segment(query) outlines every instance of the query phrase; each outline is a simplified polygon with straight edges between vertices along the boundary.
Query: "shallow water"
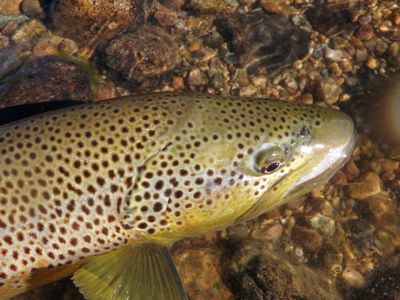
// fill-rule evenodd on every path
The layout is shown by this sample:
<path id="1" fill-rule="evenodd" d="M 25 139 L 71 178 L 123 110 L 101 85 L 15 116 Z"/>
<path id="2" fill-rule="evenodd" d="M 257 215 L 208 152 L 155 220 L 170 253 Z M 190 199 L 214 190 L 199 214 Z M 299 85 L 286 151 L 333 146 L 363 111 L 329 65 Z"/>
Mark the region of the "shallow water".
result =
<path id="1" fill-rule="evenodd" d="M 180 91 L 270 98 L 337 108 L 346 112 L 354 119 L 358 131 L 356 148 L 351 159 L 328 184 L 254 220 L 222 231 L 182 241 L 173 246 L 172 252 L 190 299 L 291 299 L 295 298 L 316 299 L 398 299 L 400 295 L 399 276 L 400 212 L 398 195 L 400 184 L 400 144 L 398 110 L 400 100 L 398 72 L 400 68 L 400 7 L 397 1 L 331 1 L 329 6 L 316 1 L 225 1 L 140 1 L 96 2 L 79 0 L 72 4 L 68 1 L 3 0 L 0 5 L 0 81 L 0 108 L 59 100 L 98 101 L 134 93 L 144 93 L 152 91 Z M 62 295 L 63 299 L 80 299 L 79 291 L 66 279 L 18 296 L 14 299 L 53 299 Z M 66 104 L 62 103 L 24 106 L 0 116 L 0 123 Z"/>

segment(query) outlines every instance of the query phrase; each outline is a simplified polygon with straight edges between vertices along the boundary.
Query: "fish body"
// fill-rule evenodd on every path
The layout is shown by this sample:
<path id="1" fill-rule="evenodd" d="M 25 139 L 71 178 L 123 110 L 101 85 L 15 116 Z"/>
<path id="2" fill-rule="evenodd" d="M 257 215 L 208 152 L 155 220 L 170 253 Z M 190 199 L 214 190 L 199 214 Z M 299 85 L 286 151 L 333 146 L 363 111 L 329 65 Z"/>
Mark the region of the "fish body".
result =
<path id="1" fill-rule="evenodd" d="M 102 257 L 115 267 L 120 254 L 128 262 L 136 260 L 123 249 L 148 243 L 167 246 L 178 240 L 218 229 L 253 218 L 264 212 L 306 192 L 327 179 L 344 163 L 354 146 L 354 129 L 352 121 L 343 113 L 329 109 L 302 106 L 281 101 L 230 97 L 162 93 L 138 96 L 130 96 L 111 101 L 74 106 L 32 117 L 0 127 L 0 298 L 6 298 L 38 285 L 70 275 L 89 261 L 90 267 L 74 279 L 87 298 L 98 299 L 93 290 L 84 288 L 94 280 L 90 274 L 110 274 L 101 262 Z M 141 251 L 141 255 L 152 255 L 158 251 Z M 53 275 L 42 275 L 54 269 Z M 118 289 L 113 289 L 110 295 L 114 295 Z M 122 297 L 114 299 L 140 299 Z"/>

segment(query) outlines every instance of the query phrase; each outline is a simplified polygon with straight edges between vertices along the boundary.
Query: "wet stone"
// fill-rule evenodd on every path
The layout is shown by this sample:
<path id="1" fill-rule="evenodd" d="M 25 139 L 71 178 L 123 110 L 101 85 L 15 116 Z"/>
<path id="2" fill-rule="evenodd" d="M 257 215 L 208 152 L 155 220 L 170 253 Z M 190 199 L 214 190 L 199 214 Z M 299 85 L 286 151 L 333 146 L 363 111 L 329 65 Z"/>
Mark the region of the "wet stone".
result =
<path id="1" fill-rule="evenodd" d="M 32 39 L 37 38 L 43 33 L 47 30 L 44 24 L 37 20 L 31 20 L 21 25 L 15 32 L 11 38 L 12 39 L 14 43 L 19 44 L 30 42 Z"/>
<path id="2" fill-rule="evenodd" d="M 351 17 L 349 12 L 346 8 L 339 5 L 331 4 L 318 4 L 320 5 L 311 6 L 305 13 L 306 17 L 311 24 L 314 29 L 315 30 L 327 36 L 335 34 L 342 31 L 350 31 L 354 26 L 351 21 Z"/>
<path id="3" fill-rule="evenodd" d="M 146 15 L 144 1 L 132 1 L 126 0 L 116 1 L 100 0 L 96 1 L 88 0 L 76 0 L 74 1 L 60 1 L 59 5 L 55 7 L 54 11 L 48 13 L 47 17 L 51 20 L 51 26 L 55 33 L 61 36 L 75 40 L 79 45 L 84 44 L 91 40 L 95 35 L 97 39 L 110 39 L 120 32 L 135 25 L 143 23 Z"/>
<path id="4" fill-rule="evenodd" d="M 40 0 L 23 0 L 22 4 L 21 2 L 21 7 L 24 14 L 32 18 L 43 19 L 45 18 L 45 14 L 40 4 Z"/>
<path id="5" fill-rule="evenodd" d="M 330 77 L 326 78 L 324 78 L 320 80 L 318 88 L 318 95 L 322 101 L 324 101 L 330 104 L 331 104 L 335 103 L 338 99 L 342 92 L 342 90 L 340 86 L 335 82 L 335 80 Z"/>
<path id="6" fill-rule="evenodd" d="M 0 85 L 0 107 L 14 106 L 19 104 L 34 103 L 56 100 L 78 100 L 83 101 L 91 99 L 92 96 L 90 86 L 90 81 L 86 73 L 76 64 L 53 57 L 44 57 L 31 60 L 26 63 L 21 67 L 6 81 Z"/>
<path id="7" fill-rule="evenodd" d="M 111 41 L 105 50 L 105 64 L 113 71 L 120 75 L 125 79 L 136 84 L 143 84 L 141 83 L 151 84 L 152 79 L 155 82 L 163 75 L 177 67 L 181 61 L 178 45 L 173 36 L 168 33 L 165 29 L 155 26 L 146 26 L 134 32 L 125 34 Z"/>
<path id="8" fill-rule="evenodd" d="M 350 197 L 351 197 L 358 200 L 363 200 L 368 198 L 381 192 L 381 181 L 378 174 L 374 172 L 367 172 L 359 182 L 356 182 L 348 185 L 347 190 L 349 193 Z"/>
<path id="9" fill-rule="evenodd" d="M 183 283 L 190 299 L 198 299 L 223 300 L 232 299 L 232 294 L 224 284 L 221 277 L 222 271 L 220 262 L 221 256 L 221 251 L 217 248 L 208 247 L 206 248 L 182 248 L 173 253 L 173 256 Z"/>
<path id="10" fill-rule="evenodd" d="M 313 270 L 306 266 L 298 263 L 282 251 L 275 251 L 265 247 L 261 242 L 249 241 L 239 246 L 230 261 L 226 275 L 225 281 L 229 284 L 237 299 L 341 299 L 340 295 L 326 275 L 319 271 Z"/>
<path id="11" fill-rule="evenodd" d="M 215 22 L 218 30 L 223 37 L 227 40 L 230 50 L 234 52 L 240 66 L 246 68 L 250 74 L 259 68 L 266 68 L 268 74 L 273 76 L 276 72 L 300 59 L 304 58 L 308 51 L 310 40 L 309 33 L 292 25 L 289 19 L 278 15 L 269 15 L 262 12 L 254 12 L 246 15 L 236 14 L 231 17 L 218 18 Z"/>
<path id="12" fill-rule="evenodd" d="M 22 0 L 3 0 L 1 1 L 0 10 L 0 16 L 15 15 L 19 15 L 20 13 L 20 2 L 21 4 Z"/>

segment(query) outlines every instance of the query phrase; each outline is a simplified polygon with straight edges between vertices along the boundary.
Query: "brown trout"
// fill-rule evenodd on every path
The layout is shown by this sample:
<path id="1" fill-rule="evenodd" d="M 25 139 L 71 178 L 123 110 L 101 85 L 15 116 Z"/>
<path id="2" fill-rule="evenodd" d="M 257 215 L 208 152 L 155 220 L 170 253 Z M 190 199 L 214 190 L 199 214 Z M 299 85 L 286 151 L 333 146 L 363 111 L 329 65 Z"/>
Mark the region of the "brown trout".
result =
<path id="1" fill-rule="evenodd" d="M 238 222 L 246 221 L 309 191 L 332 176 L 344 163 L 354 148 L 354 128 L 352 120 L 343 113 L 335 110 L 270 100 L 200 95 L 160 94 L 125 97 L 111 101 L 74 106 L 32 117 L 0 127 L 0 299 L 6 299 L 29 289 L 73 274 L 72 279 L 87 299 L 185 299 L 186 295 L 166 247 L 178 240 L 223 228 Z"/>

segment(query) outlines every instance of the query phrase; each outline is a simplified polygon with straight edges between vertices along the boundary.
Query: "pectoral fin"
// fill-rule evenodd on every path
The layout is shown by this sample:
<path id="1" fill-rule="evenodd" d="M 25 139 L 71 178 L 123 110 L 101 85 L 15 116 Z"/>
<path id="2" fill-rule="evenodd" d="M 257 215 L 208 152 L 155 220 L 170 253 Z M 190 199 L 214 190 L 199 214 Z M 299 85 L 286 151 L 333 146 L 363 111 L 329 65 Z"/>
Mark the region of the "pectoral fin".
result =
<path id="1" fill-rule="evenodd" d="M 72 278 L 75 284 L 86 298 L 90 300 L 181 300 L 187 298 L 184 288 L 180 280 L 173 261 L 166 247 L 154 244 L 142 244 L 140 245 L 129 245 L 123 248 L 104 255 L 94 257 L 74 274 Z"/>

